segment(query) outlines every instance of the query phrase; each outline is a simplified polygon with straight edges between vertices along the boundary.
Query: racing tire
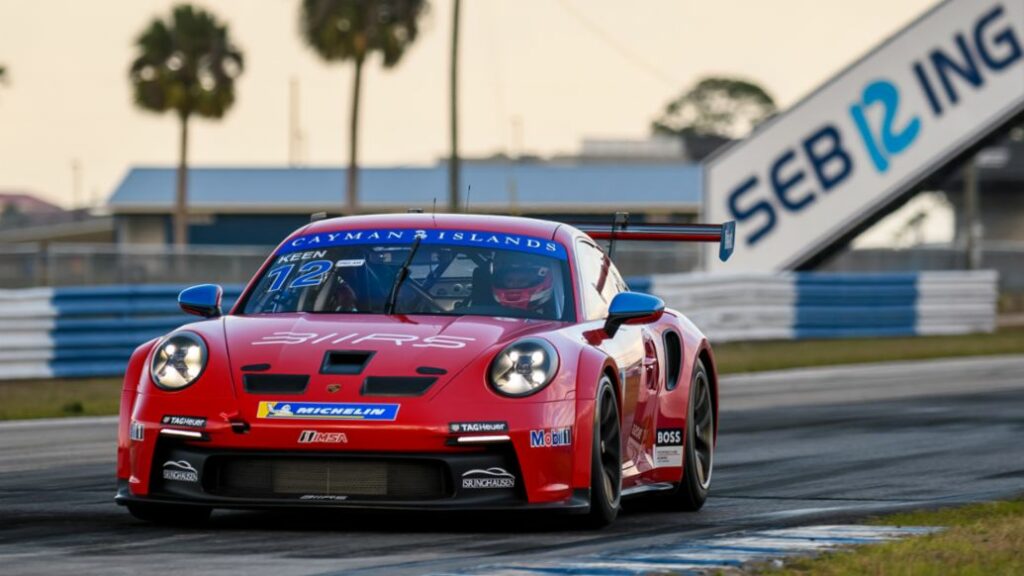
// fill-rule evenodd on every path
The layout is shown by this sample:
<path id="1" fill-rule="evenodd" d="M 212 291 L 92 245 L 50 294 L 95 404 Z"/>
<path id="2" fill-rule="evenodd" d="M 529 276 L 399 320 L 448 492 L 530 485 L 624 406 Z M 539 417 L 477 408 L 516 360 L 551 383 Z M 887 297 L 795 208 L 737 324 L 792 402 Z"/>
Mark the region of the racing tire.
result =
<path id="1" fill-rule="evenodd" d="M 179 526 L 195 526 L 204 523 L 210 516 L 212 509 L 204 506 L 178 505 L 133 502 L 127 504 L 128 512 L 137 519 L 156 524 Z"/>
<path id="2" fill-rule="evenodd" d="M 595 403 L 594 431 L 592 445 L 591 478 L 591 494 L 590 511 L 584 524 L 592 528 L 600 528 L 608 525 L 616 519 L 620 508 L 622 475 L 621 440 L 621 422 L 613 385 L 611 379 L 605 374 L 599 383 Z"/>
<path id="3" fill-rule="evenodd" d="M 672 495 L 675 509 L 686 511 L 697 511 L 703 506 L 707 498 L 712 474 L 715 444 L 715 415 L 709 378 L 703 361 L 697 360 L 691 381 L 688 405 L 688 413 L 684 438 L 684 462 L 682 480 Z"/>

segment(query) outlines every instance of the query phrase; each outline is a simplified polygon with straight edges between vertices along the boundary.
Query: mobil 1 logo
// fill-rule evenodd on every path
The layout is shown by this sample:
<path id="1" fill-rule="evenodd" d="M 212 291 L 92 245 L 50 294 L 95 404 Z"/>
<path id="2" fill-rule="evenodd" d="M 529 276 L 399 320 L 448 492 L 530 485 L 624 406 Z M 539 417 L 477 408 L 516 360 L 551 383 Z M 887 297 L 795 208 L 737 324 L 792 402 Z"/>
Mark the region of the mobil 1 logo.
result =
<path id="1" fill-rule="evenodd" d="M 657 430 L 654 454 L 656 467 L 678 467 L 682 466 L 683 454 L 683 432 L 681 428 L 666 428 Z"/>

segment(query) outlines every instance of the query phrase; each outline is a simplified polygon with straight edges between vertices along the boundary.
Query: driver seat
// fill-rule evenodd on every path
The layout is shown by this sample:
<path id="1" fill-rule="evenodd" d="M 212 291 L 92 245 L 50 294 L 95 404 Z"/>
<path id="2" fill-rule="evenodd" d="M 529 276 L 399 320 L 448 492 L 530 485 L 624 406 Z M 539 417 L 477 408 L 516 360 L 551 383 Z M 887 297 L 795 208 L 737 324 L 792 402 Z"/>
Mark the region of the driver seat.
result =
<path id="1" fill-rule="evenodd" d="M 493 285 L 491 273 L 487 266 L 478 265 L 474 270 L 472 276 L 472 283 L 468 306 L 498 306 L 497 302 L 494 298 L 493 291 Z"/>

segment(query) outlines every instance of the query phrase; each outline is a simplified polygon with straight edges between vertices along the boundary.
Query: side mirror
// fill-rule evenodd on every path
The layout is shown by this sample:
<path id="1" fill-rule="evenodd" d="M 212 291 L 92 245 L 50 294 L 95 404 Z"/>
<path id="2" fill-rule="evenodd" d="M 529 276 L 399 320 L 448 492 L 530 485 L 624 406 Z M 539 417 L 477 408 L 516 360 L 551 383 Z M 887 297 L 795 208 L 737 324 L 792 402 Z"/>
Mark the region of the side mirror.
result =
<path id="1" fill-rule="evenodd" d="M 616 295 L 610 304 L 608 316 L 605 322 L 604 329 L 609 337 L 613 337 L 623 324 L 643 324 L 653 322 L 661 318 L 665 307 L 663 300 L 651 295 L 634 292 L 623 292 Z"/>
<path id="2" fill-rule="evenodd" d="M 221 305 L 223 290 L 221 286 L 213 284 L 202 284 L 185 289 L 178 295 L 178 303 L 183 312 L 208 318 L 218 317 L 222 314 Z"/>

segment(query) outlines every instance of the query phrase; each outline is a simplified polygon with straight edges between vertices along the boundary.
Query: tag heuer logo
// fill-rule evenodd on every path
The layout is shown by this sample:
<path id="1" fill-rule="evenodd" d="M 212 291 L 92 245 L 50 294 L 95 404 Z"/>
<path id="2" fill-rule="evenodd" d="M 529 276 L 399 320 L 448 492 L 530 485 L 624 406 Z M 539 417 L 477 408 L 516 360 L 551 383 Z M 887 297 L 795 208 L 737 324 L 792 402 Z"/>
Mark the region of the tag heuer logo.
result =
<path id="1" fill-rule="evenodd" d="M 453 422 L 449 424 L 449 430 L 453 433 L 483 433 L 508 432 L 508 426 L 507 422 L 501 421 L 481 421 L 479 422 Z"/>

